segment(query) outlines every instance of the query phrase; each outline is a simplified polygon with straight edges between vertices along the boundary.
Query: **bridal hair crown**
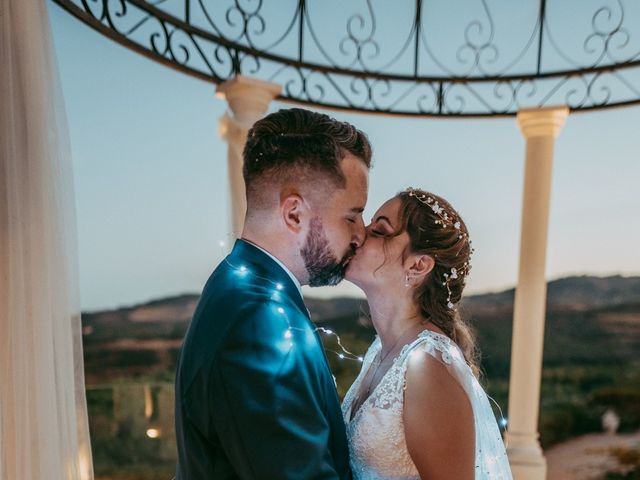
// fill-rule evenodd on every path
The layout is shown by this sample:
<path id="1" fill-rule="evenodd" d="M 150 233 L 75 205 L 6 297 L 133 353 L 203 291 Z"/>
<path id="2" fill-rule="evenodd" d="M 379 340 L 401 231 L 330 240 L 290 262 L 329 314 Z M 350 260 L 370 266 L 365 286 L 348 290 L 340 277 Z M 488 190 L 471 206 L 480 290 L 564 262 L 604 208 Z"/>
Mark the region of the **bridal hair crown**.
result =
<path id="1" fill-rule="evenodd" d="M 471 242 L 468 238 L 468 234 L 461 230 L 461 223 L 456 215 L 446 211 L 444 207 L 435 199 L 422 191 L 409 186 L 405 191 L 410 197 L 414 198 L 432 210 L 438 216 L 434 223 L 444 228 L 454 228 L 457 232 L 457 236 L 458 240 L 468 239 L 470 250 L 469 257 L 475 252 L 471 246 Z M 448 309 L 456 308 L 451 299 L 452 295 L 451 289 L 449 284 L 451 280 L 455 280 L 461 278 L 464 280 L 469 273 L 471 265 L 467 259 L 461 267 L 455 268 L 451 268 L 449 272 L 444 274 L 444 281 L 442 284 L 446 288 L 448 293 L 447 302 Z"/>
<path id="2" fill-rule="evenodd" d="M 461 224 L 459 220 L 457 220 L 453 214 L 451 215 L 446 211 L 444 207 L 440 205 L 438 201 L 432 197 L 412 187 L 408 187 L 405 191 L 411 197 L 415 198 L 420 202 L 429 207 L 439 218 L 434 222 L 444 228 L 448 226 L 455 228 L 458 232 L 458 240 L 468 236 L 466 232 L 461 231 Z"/>

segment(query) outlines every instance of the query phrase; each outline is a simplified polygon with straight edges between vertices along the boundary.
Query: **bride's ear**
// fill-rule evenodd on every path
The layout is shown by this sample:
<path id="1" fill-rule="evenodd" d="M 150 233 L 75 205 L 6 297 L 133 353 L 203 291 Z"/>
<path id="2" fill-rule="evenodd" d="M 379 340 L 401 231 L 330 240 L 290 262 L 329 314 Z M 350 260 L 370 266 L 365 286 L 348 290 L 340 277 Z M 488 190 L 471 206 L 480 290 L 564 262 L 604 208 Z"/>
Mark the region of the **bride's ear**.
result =
<path id="1" fill-rule="evenodd" d="M 413 255 L 410 257 L 408 262 L 409 264 L 407 269 L 410 277 L 417 278 L 423 278 L 432 271 L 435 266 L 435 261 L 433 257 L 429 255 L 424 254 L 422 255 Z"/>
<path id="2" fill-rule="evenodd" d="M 292 232 L 298 233 L 305 228 L 304 222 L 308 222 L 309 211 L 309 207 L 306 201 L 297 193 L 291 193 L 287 195 L 281 196 L 280 203 L 280 216 L 285 226 Z"/>

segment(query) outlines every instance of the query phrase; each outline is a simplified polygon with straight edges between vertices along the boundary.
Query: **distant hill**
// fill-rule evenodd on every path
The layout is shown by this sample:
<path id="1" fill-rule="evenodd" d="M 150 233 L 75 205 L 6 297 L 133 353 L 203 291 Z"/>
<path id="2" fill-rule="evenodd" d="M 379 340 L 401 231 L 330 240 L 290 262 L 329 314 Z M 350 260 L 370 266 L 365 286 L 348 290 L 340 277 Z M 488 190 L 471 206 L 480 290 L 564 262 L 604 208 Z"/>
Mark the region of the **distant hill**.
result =
<path id="1" fill-rule="evenodd" d="M 544 361 L 546 365 L 619 363 L 635 357 L 640 350 L 640 277 L 603 277 L 581 276 L 566 278 L 549 282 Z M 120 376 L 128 376 L 170 371 L 174 368 L 182 338 L 198 301 L 198 295 L 182 295 L 109 311 L 85 313 L 82 318 L 85 353 L 85 368 L 88 383 L 96 383 Z M 507 376 L 509 365 L 514 289 L 501 292 L 465 297 L 462 310 L 464 315 L 475 328 L 483 355 L 483 369 L 492 375 Z M 368 344 L 374 334 L 367 320 L 367 306 L 364 300 L 349 298 L 321 299 L 306 298 L 307 304 L 316 324 L 330 327 L 341 334 L 348 334 L 359 346 Z"/>
<path id="2" fill-rule="evenodd" d="M 570 310 L 583 311 L 595 308 L 606 307 L 628 304 L 640 304 L 640 277 L 629 277 L 615 276 L 605 277 L 583 276 L 573 276 L 549 282 L 547 289 L 547 310 Z M 513 309 L 515 289 L 510 289 L 497 293 L 491 293 L 466 297 L 463 304 L 471 310 L 487 312 Z"/>

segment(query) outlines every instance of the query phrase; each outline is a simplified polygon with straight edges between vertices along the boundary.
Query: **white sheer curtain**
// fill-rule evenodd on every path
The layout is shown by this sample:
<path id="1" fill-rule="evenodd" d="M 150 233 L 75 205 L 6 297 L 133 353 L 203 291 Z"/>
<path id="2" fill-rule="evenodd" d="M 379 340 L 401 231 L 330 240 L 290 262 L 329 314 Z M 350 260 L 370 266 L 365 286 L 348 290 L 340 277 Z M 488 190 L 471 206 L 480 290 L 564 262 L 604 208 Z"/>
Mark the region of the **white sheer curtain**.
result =
<path id="1" fill-rule="evenodd" d="M 93 478 L 85 399 L 78 287 L 75 213 L 72 172 L 65 117 L 52 47 L 45 0 L 0 0 L 0 480 L 85 480 Z"/>

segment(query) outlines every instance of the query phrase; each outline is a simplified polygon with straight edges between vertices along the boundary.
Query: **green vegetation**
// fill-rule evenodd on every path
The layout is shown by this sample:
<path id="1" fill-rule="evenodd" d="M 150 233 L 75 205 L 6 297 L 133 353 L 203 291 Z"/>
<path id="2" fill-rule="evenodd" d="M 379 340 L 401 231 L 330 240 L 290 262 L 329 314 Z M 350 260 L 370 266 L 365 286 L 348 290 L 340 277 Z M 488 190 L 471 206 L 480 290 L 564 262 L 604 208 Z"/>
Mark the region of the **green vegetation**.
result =
<path id="1" fill-rule="evenodd" d="M 640 425 L 640 382 L 636 382 L 640 375 L 640 365 L 635 364 L 625 368 L 572 366 L 546 368 L 543 372 L 540 419 L 540 438 L 544 449 L 564 440 L 587 433 L 601 431 L 601 416 L 608 407 L 615 409 L 621 419 L 620 432 L 636 431 Z M 175 462 L 173 458 L 161 459 L 162 439 L 151 439 L 146 436 L 146 426 L 141 397 L 140 381 L 170 380 L 172 373 L 167 371 L 152 378 L 141 378 L 135 383 L 117 382 L 111 386 L 87 390 L 95 469 L 99 479 L 153 480 L 158 479 L 170 479 L 174 472 Z M 343 395 L 359 371 L 360 363 L 356 361 L 342 360 L 330 353 L 328 358 L 336 377 L 339 393 Z M 506 417 L 508 398 L 508 378 L 485 378 L 481 382 L 490 396 L 499 404 Z M 123 401 L 134 411 L 137 403 L 141 418 L 136 421 L 123 414 L 114 414 L 114 391 L 119 387 L 131 388 L 131 395 L 139 398 L 127 398 Z M 368 345 L 349 340 L 349 333 L 343 339 L 345 344 L 359 352 Z M 639 477 L 610 475 L 607 479 L 633 479 Z M 172 383 L 166 383 L 167 388 L 172 389 Z M 494 406 L 495 414 L 499 418 L 498 410 Z M 170 438 L 169 449 L 174 447 Z"/>
<path id="2" fill-rule="evenodd" d="M 620 468 L 615 472 L 607 473 L 605 480 L 640 480 L 640 448 L 619 448 L 621 447 L 611 449 L 611 453 L 618 461 Z"/>

